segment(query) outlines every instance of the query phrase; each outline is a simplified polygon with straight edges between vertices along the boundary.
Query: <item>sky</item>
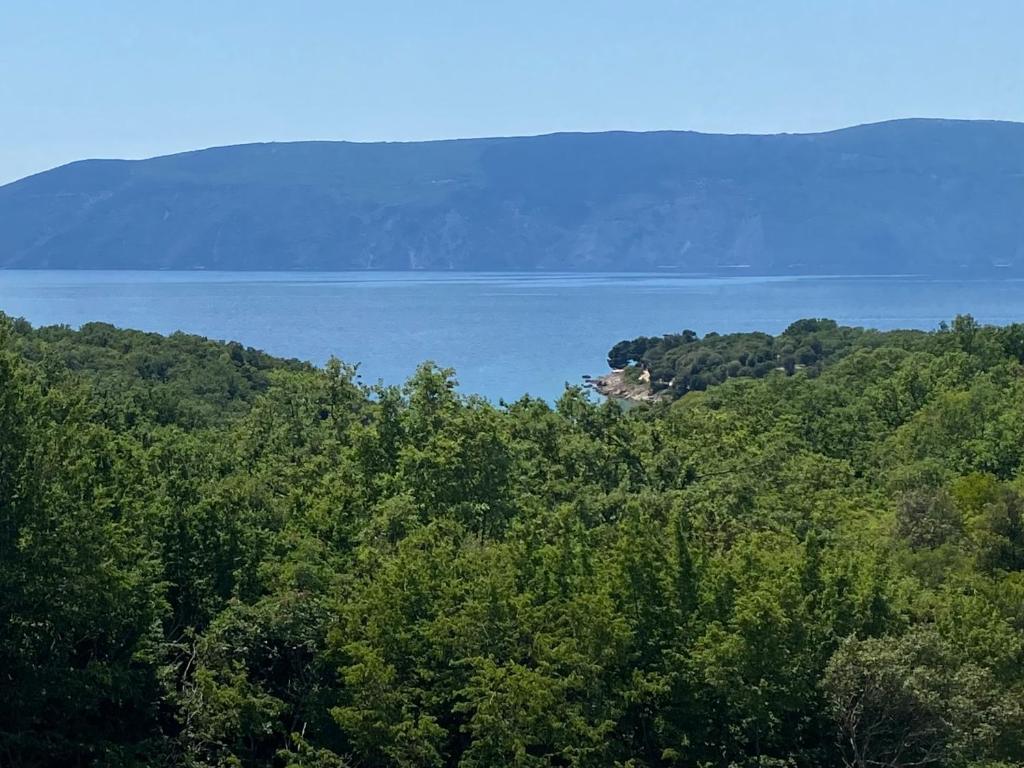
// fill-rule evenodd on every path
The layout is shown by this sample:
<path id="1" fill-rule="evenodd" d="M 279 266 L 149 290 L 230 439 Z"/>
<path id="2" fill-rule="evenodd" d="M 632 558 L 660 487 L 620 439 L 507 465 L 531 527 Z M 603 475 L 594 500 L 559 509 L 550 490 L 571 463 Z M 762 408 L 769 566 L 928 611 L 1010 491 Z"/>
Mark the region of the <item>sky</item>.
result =
<path id="1" fill-rule="evenodd" d="M 362 141 L 409 140 L 576 131 L 677 129 L 737 133 L 812 132 L 904 116 L 1024 120 L 1024 2 L 1017 0 L 367 0 L 0 0 L 0 184 L 77 159 L 100 157 L 140 158 L 204 147 L 258 141 L 329 139 Z"/>

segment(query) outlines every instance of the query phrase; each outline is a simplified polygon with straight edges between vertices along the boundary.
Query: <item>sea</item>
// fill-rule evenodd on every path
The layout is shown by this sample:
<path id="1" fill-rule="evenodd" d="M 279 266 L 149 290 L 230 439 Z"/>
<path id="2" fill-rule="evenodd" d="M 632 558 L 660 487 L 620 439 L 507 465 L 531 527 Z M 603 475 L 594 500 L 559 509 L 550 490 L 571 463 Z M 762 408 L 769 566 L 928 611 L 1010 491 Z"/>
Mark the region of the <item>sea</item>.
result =
<path id="1" fill-rule="evenodd" d="M 510 403 L 526 394 L 552 401 L 587 376 L 606 373 L 608 348 L 623 339 L 692 330 L 697 332 L 780 331 L 796 319 L 825 316 L 844 324 L 882 329 L 903 328 L 933 329 L 960 313 L 971 313 L 981 322 L 999 324 L 1024 321 L 1024 280 L 948 280 L 911 276 L 857 276 L 731 277 L 665 274 L 563 273 L 95 271 L 0 270 L 0 310 L 38 325 L 60 324 L 75 327 L 94 320 L 162 334 L 178 331 L 242 343 L 278 355 L 322 364 L 332 356 L 356 364 L 363 383 L 401 384 L 424 360 L 454 369 L 460 391 Z"/>

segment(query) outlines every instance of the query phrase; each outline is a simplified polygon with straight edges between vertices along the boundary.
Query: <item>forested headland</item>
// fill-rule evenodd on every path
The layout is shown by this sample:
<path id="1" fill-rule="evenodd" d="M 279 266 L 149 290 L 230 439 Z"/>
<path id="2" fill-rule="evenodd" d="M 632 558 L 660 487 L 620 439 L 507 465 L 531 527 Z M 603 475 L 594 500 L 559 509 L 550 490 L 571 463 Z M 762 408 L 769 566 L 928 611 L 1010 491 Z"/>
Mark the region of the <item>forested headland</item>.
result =
<path id="1" fill-rule="evenodd" d="M 457 392 L 453 372 L 426 364 L 403 386 L 363 385 L 352 367 L 334 360 L 322 368 L 180 333 L 165 337 L 90 323 L 77 331 L 0 318 L 0 766 L 582 767 L 915 766 L 1002 768 L 1024 764 L 1024 326 L 988 327 L 962 316 L 934 332 L 871 332 L 808 319 L 781 334 L 658 339 L 618 344 L 609 362 L 642 367 L 672 398 L 626 410 L 570 387 L 555 405 L 531 398 L 496 405 Z"/>
<path id="2" fill-rule="evenodd" d="M 763 332 L 719 334 L 711 331 L 702 337 L 692 330 L 620 341 L 608 353 L 608 365 L 622 374 L 623 383 L 633 385 L 640 400 L 658 397 L 677 398 L 694 391 L 702 391 L 733 378 L 762 378 L 777 371 L 791 377 L 798 371 L 809 377 L 817 377 L 825 366 L 860 349 L 871 349 L 888 346 L 910 351 L 935 351 L 935 334 L 917 330 L 880 331 L 858 327 L 841 326 L 831 319 L 810 318 L 795 321 L 776 337 Z M 1024 349 L 1024 326 L 1016 324 L 987 330 L 992 342 L 1008 355 Z M 971 315 L 960 315 L 951 324 L 940 323 L 939 331 L 952 331 L 958 338 L 972 338 L 979 328 Z"/>

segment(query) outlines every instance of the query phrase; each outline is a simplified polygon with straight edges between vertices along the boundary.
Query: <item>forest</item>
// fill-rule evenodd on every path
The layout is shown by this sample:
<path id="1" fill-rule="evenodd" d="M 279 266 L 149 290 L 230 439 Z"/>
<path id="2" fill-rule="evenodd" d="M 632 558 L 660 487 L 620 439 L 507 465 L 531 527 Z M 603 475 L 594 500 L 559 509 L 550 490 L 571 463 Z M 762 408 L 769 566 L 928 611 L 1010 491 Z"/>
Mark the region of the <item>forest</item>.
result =
<path id="1" fill-rule="evenodd" d="M 333 359 L 323 368 L 185 334 L 160 336 L 94 323 L 73 331 L 0 316 L 0 766 L 212 766 L 302 768 L 452 767 L 704 768 L 889 767 L 1011 768 L 1024 760 L 1024 326 L 990 327 L 963 315 L 931 332 L 876 332 L 803 319 L 779 335 L 665 337 L 616 345 L 609 362 L 645 366 L 672 397 L 627 409 L 571 387 L 553 404 L 529 398 L 495 404 L 458 391 L 454 372 L 426 363 L 403 385 L 363 384 L 356 367 Z"/>
<path id="2" fill-rule="evenodd" d="M 931 349 L 933 344 L 928 333 L 914 330 L 888 331 L 884 332 L 856 327 L 840 326 L 833 320 L 813 318 L 795 321 L 777 336 L 761 332 L 722 334 L 711 332 L 702 337 L 692 330 L 620 341 L 609 350 L 608 363 L 611 368 L 625 371 L 633 384 L 641 383 L 644 372 L 650 393 L 673 399 L 693 391 L 701 391 L 732 378 L 762 378 L 777 370 L 791 376 L 799 370 L 809 377 L 818 375 L 823 367 L 858 349 L 885 346 L 897 346 L 906 350 Z M 993 330 L 998 344 L 1014 350 L 1021 329 L 1016 325 Z M 969 334 L 974 318 L 964 315 L 953 319 L 953 331 Z M 942 322 L 939 330 L 950 330 L 949 324 Z"/>

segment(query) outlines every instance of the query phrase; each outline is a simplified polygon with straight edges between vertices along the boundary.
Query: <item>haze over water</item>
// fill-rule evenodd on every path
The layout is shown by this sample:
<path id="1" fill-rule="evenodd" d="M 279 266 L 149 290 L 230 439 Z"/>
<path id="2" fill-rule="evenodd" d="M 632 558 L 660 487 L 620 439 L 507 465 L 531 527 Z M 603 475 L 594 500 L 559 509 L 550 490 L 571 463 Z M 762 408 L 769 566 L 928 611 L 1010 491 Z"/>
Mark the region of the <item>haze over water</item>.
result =
<path id="1" fill-rule="evenodd" d="M 233 339 L 278 355 L 323 363 L 332 355 L 359 364 L 363 382 L 401 383 L 423 359 L 455 368 L 461 391 L 512 401 L 525 393 L 554 400 L 568 383 L 580 383 L 582 374 L 603 374 L 607 350 L 620 339 L 692 329 L 699 333 L 761 330 L 775 333 L 801 317 L 829 317 L 846 324 L 888 329 L 900 327 L 930 329 L 960 313 L 970 313 L 983 322 L 1000 324 L 1024 320 L 1024 285 L 1018 280 L 956 281 L 909 277 L 688 277 L 672 275 L 603 274 L 396 273 L 1 271 L 0 310 L 39 325 L 105 321 L 119 326 L 166 333 L 180 330 L 219 339 Z"/>

